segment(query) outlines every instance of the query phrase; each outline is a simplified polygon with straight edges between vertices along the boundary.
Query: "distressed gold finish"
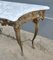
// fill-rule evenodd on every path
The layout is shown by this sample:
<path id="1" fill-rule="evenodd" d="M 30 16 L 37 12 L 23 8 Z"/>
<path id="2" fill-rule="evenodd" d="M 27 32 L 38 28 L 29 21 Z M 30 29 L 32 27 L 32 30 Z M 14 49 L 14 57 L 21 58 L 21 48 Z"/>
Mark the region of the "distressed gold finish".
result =
<path id="1" fill-rule="evenodd" d="M 21 49 L 21 53 L 23 56 L 23 49 L 21 40 L 20 31 L 20 26 L 22 26 L 22 24 L 27 23 L 27 22 L 32 20 L 32 22 L 34 22 L 35 27 L 35 31 L 34 36 L 32 40 L 32 48 L 34 48 L 34 40 L 38 32 L 38 26 L 40 18 L 42 20 L 44 20 L 45 14 L 45 10 L 41 10 L 39 11 L 33 11 L 26 14 L 22 16 L 14 22 L 4 18 L 0 18 L 0 22 L 2 26 L 4 26 L 8 25 L 13 27 L 15 32 L 16 38 L 17 41 Z"/>

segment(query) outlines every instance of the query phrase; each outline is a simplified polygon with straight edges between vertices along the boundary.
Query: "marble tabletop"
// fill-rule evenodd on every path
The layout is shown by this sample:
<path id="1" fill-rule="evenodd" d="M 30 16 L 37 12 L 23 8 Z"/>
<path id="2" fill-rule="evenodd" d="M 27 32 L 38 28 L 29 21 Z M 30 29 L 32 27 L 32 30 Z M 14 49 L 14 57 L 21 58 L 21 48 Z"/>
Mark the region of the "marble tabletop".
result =
<path id="1" fill-rule="evenodd" d="M 18 3 L 13 2 L 1 1 L 0 2 L 0 18 L 6 18 L 12 21 L 16 21 L 18 18 L 27 13 L 34 11 L 42 10 L 46 10 L 50 9 L 50 7 L 41 5 L 33 4 L 20 3 L 16 2 Z"/>

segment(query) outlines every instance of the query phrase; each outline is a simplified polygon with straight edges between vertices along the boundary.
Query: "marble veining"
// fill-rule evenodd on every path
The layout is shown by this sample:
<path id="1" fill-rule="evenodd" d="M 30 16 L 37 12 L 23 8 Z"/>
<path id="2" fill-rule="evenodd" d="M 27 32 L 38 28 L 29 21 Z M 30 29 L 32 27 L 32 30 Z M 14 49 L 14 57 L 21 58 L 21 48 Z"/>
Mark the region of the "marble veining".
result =
<path id="1" fill-rule="evenodd" d="M 0 18 L 6 18 L 12 21 L 14 21 L 18 20 L 18 18 L 25 14 L 33 11 L 43 10 L 47 10 L 51 7 L 40 5 L 32 4 L 20 3 L 8 2 L 4 1 L 0 1 Z"/>

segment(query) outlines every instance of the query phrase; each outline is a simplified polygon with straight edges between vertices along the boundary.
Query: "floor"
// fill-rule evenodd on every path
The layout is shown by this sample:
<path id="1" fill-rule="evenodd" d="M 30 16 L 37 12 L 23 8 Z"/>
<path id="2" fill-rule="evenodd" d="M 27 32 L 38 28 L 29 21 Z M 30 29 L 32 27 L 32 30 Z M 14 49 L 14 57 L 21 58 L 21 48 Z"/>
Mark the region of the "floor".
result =
<path id="1" fill-rule="evenodd" d="M 12 27 L 8 26 L 5 27 L 4 25 L 4 27 L 0 26 L 1 27 L 3 28 L 2 33 L 1 35 L 0 33 L 0 60 L 53 60 L 53 40 L 51 40 L 47 38 L 37 35 L 37 36 L 34 43 L 35 47 L 35 49 L 32 49 L 31 44 L 31 40 L 33 36 L 33 33 L 31 33 L 21 30 L 21 39 L 23 44 L 24 56 L 21 56 L 21 53 L 19 45 L 18 46 L 17 42 L 15 38 L 15 34 L 14 31 Z M 14 38 L 13 39 L 13 37 L 14 37 Z"/>

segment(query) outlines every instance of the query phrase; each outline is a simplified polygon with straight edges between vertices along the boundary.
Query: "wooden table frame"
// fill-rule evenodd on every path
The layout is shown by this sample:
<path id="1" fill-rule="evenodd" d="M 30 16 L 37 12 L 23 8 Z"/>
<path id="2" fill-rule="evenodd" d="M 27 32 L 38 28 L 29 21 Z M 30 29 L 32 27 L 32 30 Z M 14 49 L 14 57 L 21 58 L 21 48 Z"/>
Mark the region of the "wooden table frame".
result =
<path id="1" fill-rule="evenodd" d="M 17 41 L 21 49 L 21 55 L 23 55 L 23 49 L 21 40 L 20 31 L 20 25 L 21 27 L 24 23 L 28 23 L 27 22 L 32 20 L 32 22 L 34 22 L 35 27 L 35 31 L 34 36 L 32 40 L 32 48 L 34 48 L 34 40 L 38 32 L 38 26 L 40 18 L 42 20 L 44 20 L 45 14 L 45 10 L 40 10 L 38 11 L 33 11 L 26 14 L 20 17 L 18 20 L 14 21 L 14 22 L 9 20 L 5 18 L 0 18 L 0 22 L 2 26 L 4 26 L 8 25 L 13 27 L 15 32 L 16 38 Z"/>

